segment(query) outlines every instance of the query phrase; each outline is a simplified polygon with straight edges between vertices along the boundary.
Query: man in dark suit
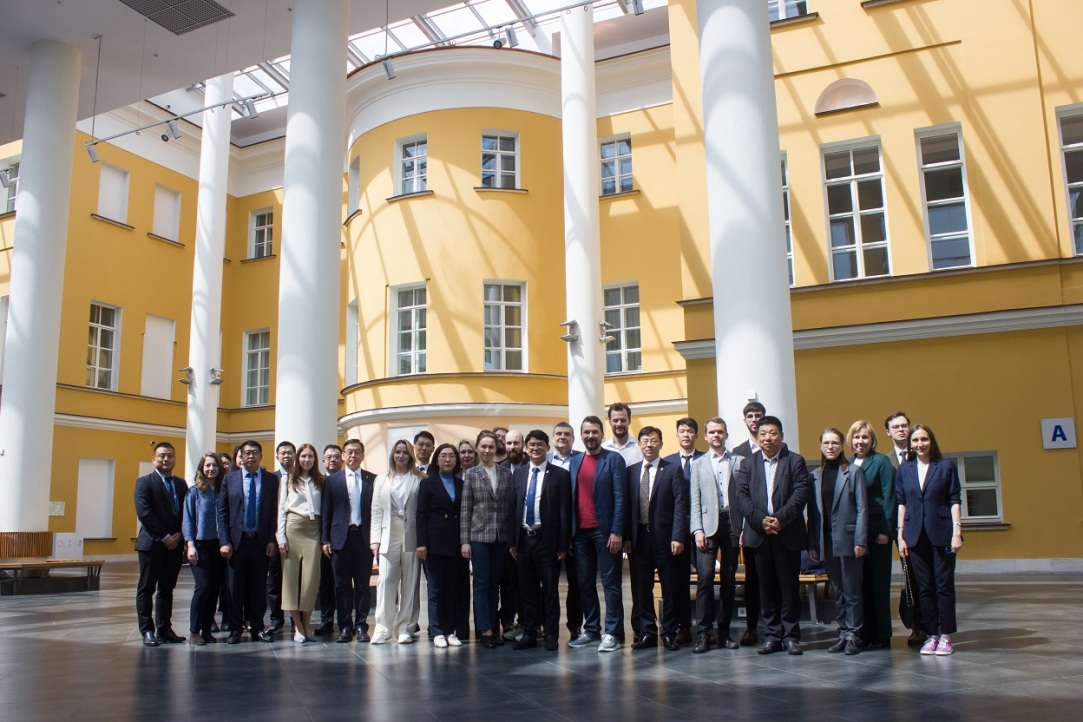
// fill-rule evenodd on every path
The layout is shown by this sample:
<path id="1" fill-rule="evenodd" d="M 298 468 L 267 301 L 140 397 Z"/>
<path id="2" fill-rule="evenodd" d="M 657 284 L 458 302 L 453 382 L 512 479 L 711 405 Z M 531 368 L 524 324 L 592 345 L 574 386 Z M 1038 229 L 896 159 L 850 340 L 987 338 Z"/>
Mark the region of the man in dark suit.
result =
<path id="1" fill-rule="evenodd" d="M 627 468 L 626 484 L 629 515 L 627 540 L 624 548 L 630 555 L 632 583 L 632 596 L 639 614 L 638 631 L 632 649 L 657 647 L 658 627 L 653 598 L 654 579 L 656 569 L 662 588 L 662 639 L 665 650 L 674 651 L 680 649 L 676 639 L 678 620 L 676 614 L 675 597 L 689 592 L 673 588 L 675 576 L 669 568 L 672 564 L 681 562 L 688 532 L 689 510 L 686 484 L 679 465 L 658 459 L 662 446 L 662 431 L 656 427 L 646 425 L 638 434 L 639 447 L 644 460 Z"/>
<path id="2" fill-rule="evenodd" d="M 626 464 L 620 453 L 602 447 L 604 428 L 598 416 L 588 416 L 581 422 L 580 437 L 587 452 L 572 459 L 569 470 L 572 496 L 572 516 L 571 527 L 584 617 L 583 634 L 569 643 L 574 648 L 596 645 L 599 652 L 613 652 L 620 648 L 624 640 L 624 617 L 622 579 L 622 554 L 626 524 Z M 604 630 L 602 626 L 597 586 L 600 575 L 606 607 Z"/>
<path id="3" fill-rule="evenodd" d="M 910 420 L 904 411 L 899 410 L 893 413 L 885 419 L 885 429 L 893 444 L 891 449 L 884 452 L 889 458 L 893 467 L 897 469 L 906 460 L 909 449 Z M 922 645 L 928 636 L 925 628 L 923 615 L 920 605 L 916 602 L 910 607 L 911 617 L 909 621 L 911 632 L 907 640 L 908 646 L 914 647 Z M 906 584 L 901 591 L 900 609 L 906 605 Z M 889 528 L 896 528 L 899 520 L 892 518 Z M 911 575 L 909 589 L 916 589 L 916 583 Z M 910 570 L 910 565 L 906 566 L 904 573 Z M 895 507 L 897 517 L 897 507 Z"/>
<path id="4" fill-rule="evenodd" d="M 526 447 L 529 463 L 516 469 L 513 475 L 512 505 L 510 509 L 508 537 L 510 541 L 509 552 L 517 561 L 522 609 L 523 636 L 512 647 L 517 650 L 537 646 L 537 636 L 541 625 L 545 630 L 545 649 L 555 651 L 558 647 L 560 616 L 559 591 L 559 566 L 569 548 L 571 524 L 571 486 L 568 471 L 547 462 L 546 457 L 549 447 L 549 436 L 543 431 L 535 428 L 526 435 Z"/>
<path id="5" fill-rule="evenodd" d="M 370 546 L 371 509 L 375 475 L 360 467 L 364 457 L 364 446 L 360 440 L 350 438 L 343 444 L 343 456 L 346 468 L 326 478 L 322 498 L 322 546 L 324 555 L 331 558 L 335 580 L 340 633 L 336 641 L 342 643 L 353 641 L 355 632 L 358 642 L 369 642 L 367 618 L 370 608 L 370 584 L 373 556 Z"/>
<path id="6" fill-rule="evenodd" d="M 321 573 L 318 600 L 318 605 L 321 611 L 321 625 L 314 630 L 315 636 L 323 636 L 332 634 L 334 630 L 334 620 L 337 607 L 335 580 L 331 558 L 326 555 L 321 555 Z M 329 444 L 324 448 L 323 457 L 325 472 L 325 478 L 339 471 L 343 467 L 342 456 L 342 449 L 336 444 Z"/>
<path id="7" fill-rule="evenodd" d="M 697 595 L 696 600 L 698 627 L 694 653 L 706 653 L 715 642 L 721 648 L 737 650 L 738 646 L 729 635 L 735 604 L 735 575 L 738 567 L 739 541 L 741 530 L 740 517 L 736 507 L 736 486 L 734 470 L 743 460 L 725 448 L 728 433 L 725 421 L 718 416 L 707 420 L 705 435 L 710 451 L 692 464 L 690 525 L 694 538 L 697 573 Z M 720 560 L 719 597 L 716 605 L 714 590 L 716 560 Z M 714 628 L 717 622 L 717 635 Z"/>
<path id="8" fill-rule="evenodd" d="M 746 614 L 746 631 L 739 640 L 741 646 L 757 645 L 760 608 L 759 581 L 754 555 L 749 553 L 744 555 L 745 576 L 744 595 Z M 748 433 L 746 440 L 732 449 L 734 454 L 743 458 L 747 462 L 759 448 L 757 434 L 760 421 L 765 415 L 766 411 L 764 405 L 758 401 L 750 401 L 742 408 L 742 418 Z M 739 546 L 743 546 L 743 530 L 746 523 L 733 502 L 730 509 L 735 512 L 731 518 L 736 517 L 733 522 L 740 527 L 738 535 Z"/>
<path id="9" fill-rule="evenodd" d="M 502 638 L 519 640 L 522 634 L 522 602 L 520 594 L 516 559 L 509 556 L 505 563 L 499 585 L 499 603 L 498 618 L 503 629 Z M 495 433 L 502 444 L 498 447 L 498 463 L 514 475 L 515 470 L 527 464 L 528 460 L 524 452 L 524 438 L 522 432 L 517 430 L 505 430 L 502 437 L 498 429 Z M 500 460 L 500 453 L 505 454 Z M 519 621 L 515 622 L 518 615 Z"/>
<path id="10" fill-rule="evenodd" d="M 278 554 L 275 532 L 277 525 L 279 480 L 277 476 L 261 468 L 262 448 L 258 441 L 248 440 L 241 445 L 242 467 L 225 476 L 218 498 L 218 529 L 221 554 L 229 563 L 230 609 L 230 632 L 226 640 L 230 645 L 239 643 L 246 615 L 252 638 L 264 642 L 273 642 L 273 634 L 264 628 L 267 597 L 267 578 L 269 559 Z"/>
<path id="11" fill-rule="evenodd" d="M 678 624 L 677 639 L 678 644 L 684 644 L 691 641 L 691 603 L 690 594 L 686 590 L 690 590 L 691 570 L 695 563 L 693 555 L 695 547 L 694 539 L 690 537 L 686 540 L 680 559 L 669 565 L 671 571 L 674 575 L 675 605 Z M 698 422 L 692 417 L 683 417 L 676 422 L 676 434 L 679 448 L 678 452 L 665 457 L 665 461 L 679 465 L 686 485 L 691 485 L 691 463 L 705 453 L 695 449 L 698 433 Z"/>
<path id="12" fill-rule="evenodd" d="M 276 553 L 268 562 L 267 604 L 270 614 L 270 623 L 268 630 L 273 634 L 279 632 L 284 625 L 285 618 L 282 607 L 282 556 Z M 295 462 L 296 456 L 296 446 L 288 440 L 283 440 L 276 447 L 276 459 L 280 468 L 273 473 L 279 478 L 280 482 L 287 477 Z"/>
<path id="13" fill-rule="evenodd" d="M 144 646 L 157 646 L 161 643 L 182 643 L 184 639 L 173 632 L 171 625 L 173 594 L 183 560 L 184 545 L 181 529 L 184 500 L 188 487 L 184 480 L 172 475 L 176 460 L 174 447 L 169 442 L 159 442 L 154 449 L 152 460 L 154 471 L 136 480 L 134 496 L 137 517 L 141 525 L 135 547 L 138 553 L 139 569 L 136 597 L 137 616 Z"/>
<path id="14" fill-rule="evenodd" d="M 581 636 L 583 620 L 582 600 L 578 582 L 578 574 L 573 550 L 565 556 L 563 565 L 567 587 L 567 593 L 565 601 L 566 623 L 572 641 Z M 554 426 L 552 448 L 547 457 L 548 462 L 569 471 L 573 457 L 582 455 L 582 451 L 573 449 L 575 437 L 573 428 L 569 422 L 561 421 Z"/>
<path id="15" fill-rule="evenodd" d="M 761 613 L 765 623 L 765 641 L 758 653 L 769 654 L 785 649 L 789 654 L 800 655 L 800 595 L 799 591 L 800 551 L 808 547 L 804 511 L 811 494 L 805 459 L 784 447 L 782 423 L 777 417 L 765 416 L 759 422 L 757 438 L 760 449 L 736 470 L 736 487 L 738 507 L 745 520 L 744 545 L 753 552 L 759 575 Z"/>

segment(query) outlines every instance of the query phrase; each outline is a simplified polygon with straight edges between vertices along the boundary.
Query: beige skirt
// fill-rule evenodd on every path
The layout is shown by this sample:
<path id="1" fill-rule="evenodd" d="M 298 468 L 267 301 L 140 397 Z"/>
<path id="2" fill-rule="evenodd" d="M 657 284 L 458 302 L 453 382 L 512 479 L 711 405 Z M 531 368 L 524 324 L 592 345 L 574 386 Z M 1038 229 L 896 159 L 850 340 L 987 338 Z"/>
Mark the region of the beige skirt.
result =
<path id="1" fill-rule="evenodd" d="M 321 527 L 319 516 L 314 521 L 307 516 L 289 513 L 286 519 L 286 536 L 288 544 L 288 553 L 282 562 L 283 585 L 282 594 L 282 609 L 289 611 L 311 612 L 315 608 L 320 582 L 321 563 L 320 559 L 321 549 L 320 541 Z"/>

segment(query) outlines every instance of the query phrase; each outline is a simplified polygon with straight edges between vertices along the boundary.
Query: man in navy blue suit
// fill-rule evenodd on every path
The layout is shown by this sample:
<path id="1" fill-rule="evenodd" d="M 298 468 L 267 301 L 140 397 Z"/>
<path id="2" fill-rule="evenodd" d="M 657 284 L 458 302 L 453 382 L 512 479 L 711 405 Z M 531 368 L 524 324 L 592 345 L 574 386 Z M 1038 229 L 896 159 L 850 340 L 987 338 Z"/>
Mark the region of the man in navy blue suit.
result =
<path id="1" fill-rule="evenodd" d="M 259 466 L 262 460 L 262 446 L 255 440 L 246 440 L 241 447 L 242 468 L 229 473 L 224 479 L 218 498 L 218 528 L 221 555 L 228 561 L 230 595 L 230 633 L 226 640 L 229 645 L 239 643 L 246 614 L 252 639 L 272 643 L 274 634 L 264 628 L 268 566 L 270 558 L 278 554 L 275 532 L 277 526 L 279 478 Z"/>
<path id="2" fill-rule="evenodd" d="M 694 540 L 690 536 L 685 542 L 680 558 L 672 561 L 668 568 L 673 576 L 673 586 L 675 594 L 675 612 L 678 625 L 676 640 L 680 645 L 691 641 L 691 612 L 690 587 L 691 571 L 695 562 L 693 558 Z M 664 461 L 680 466 L 686 489 L 685 497 L 691 499 L 687 489 L 691 479 L 691 463 L 705 453 L 695 448 L 699 432 L 698 422 L 692 417 L 683 417 L 676 422 L 676 435 L 680 451 L 665 457 Z M 633 623 L 634 625 L 637 611 L 633 609 Z"/>

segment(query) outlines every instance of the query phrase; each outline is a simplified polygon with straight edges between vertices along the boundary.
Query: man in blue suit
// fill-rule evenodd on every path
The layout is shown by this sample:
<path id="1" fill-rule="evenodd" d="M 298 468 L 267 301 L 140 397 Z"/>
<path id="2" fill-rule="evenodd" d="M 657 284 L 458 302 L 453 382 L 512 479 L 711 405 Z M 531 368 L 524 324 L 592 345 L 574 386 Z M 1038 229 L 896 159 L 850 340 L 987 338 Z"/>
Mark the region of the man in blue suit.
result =
<path id="1" fill-rule="evenodd" d="M 678 625 L 676 640 L 679 645 L 691 642 L 691 618 L 692 606 L 689 592 L 691 584 L 691 570 L 695 563 L 693 556 L 696 541 L 690 536 L 686 539 L 680 557 L 672 561 L 668 568 L 673 576 L 672 584 L 675 594 L 675 612 Z M 665 462 L 680 466 L 685 486 L 685 497 L 690 499 L 689 488 L 692 462 L 706 453 L 695 448 L 698 435 L 698 422 L 692 417 L 683 417 L 676 422 L 676 433 L 679 451 L 664 458 Z M 637 617 L 635 608 L 633 608 L 633 626 Z"/>
<path id="2" fill-rule="evenodd" d="M 230 633 L 226 640 L 230 645 L 239 643 L 246 612 L 252 639 L 272 643 L 274 635 L 263 627 L 267 601 L 266 591 L 269 559 L 278 554 L 275 532 L 277 526 L 279 481 L 277 476 L 261 468 L 262 448 L 257 441 L 247 440 L 241 446 L 242 468 L 225 475 L 218 499 L 218 529 L 221 554 L 229 563 L 230 611 Z"/>
<path id="3" fill-rule="evenodd" d="M 566 622 L 571 641 L 581 636 L 583 619 L 582 603 L 574 552 L 564 556 L 563 564 L 567 585 L 567 593 L 565 601 L 566 611 Z M 574 440 L 574 428 L 566 421 L 560 421 L 553 428 L 553 446 L 547 456 L 547 462 L 569 471 L 573 457 L 582 455 L 582 451 L 573 448 Z"/>
<path id="4" fill-rule="evenodd" d="M 602 448 L 604 429 L 602 421 L 596 416 L 588 416 L 582 422 L 579 434 L 587 453 L 573 457 L 569 469 L 572 491 L 572 525 L 573 543 L 584 616 L 583 633 L 569 644 L 576 648 L 598 644 L 598 652 L 612 652 L 622 647 L 624 634 L 624 617 L 622 591 L 622 554 L 626 515 L 625 461 L 620 453 Z M 605 628 L 603 635 L 597 591 L 597 578 L 600 573 L 606 606 Z"/>

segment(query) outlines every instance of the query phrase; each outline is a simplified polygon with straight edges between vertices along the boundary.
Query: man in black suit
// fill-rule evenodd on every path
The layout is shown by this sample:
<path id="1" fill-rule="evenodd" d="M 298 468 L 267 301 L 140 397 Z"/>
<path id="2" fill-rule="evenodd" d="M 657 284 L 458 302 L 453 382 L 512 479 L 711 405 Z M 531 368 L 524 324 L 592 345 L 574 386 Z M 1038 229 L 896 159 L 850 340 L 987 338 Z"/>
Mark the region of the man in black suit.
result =
<path id="1" fill-rule="evenodd" d="M 136 596 L 137 617 L 144 645 L 153 647 L 163 643 L 182 643 L 184 639 L 173 632 L 171 625 L 173 593 L 183 561 L 184 544 L 181 529 L 184 500 L 188 487 L 184 480 L 172 475 L 176 460 L 174 447 L 169 442 L 159 442 L 154 449 L 152 460 L 154 471 L 136 480 L 134 496 L 137 517 L 141 525 L 135 547 L 138 553 L 139 573 Z"/>
<path id="2" fill-rule="evenodd" d="M 326 555 L 321 555 L 321 573 L 318 597 L 318 605 L 321 611 L 321 625 L 314 630 L 315 636 L 325 636 L 333 633 L 336 608 L 336 595 L 335 580 L 331 558 Z M 336 444 L 329 444 L 324 448 L 323 457 L 325 472 L 325 478 L 330 476 L 342 469 L 342 449 Z"/>
<path id="3" fill-rule="evenodd" d="M 513 475 L 512 504 L 509 515 L 509 553 L 517 561 L 522 610 L 523 635 L 512 648 L 518 650 L 537 646 L 537 636 L 541 625 L 546 630 L 545 649 L 557 651 L 560 622 L 559 581 L 560 563 L 568 552 L 571 532 L 571 483 L 568 471 L 547 462 L 550 438 L 543 430 L 535 429 L 527 434 L 525 443 L 529 463 L 516 469 Z"/>
<path id="4" fill-rule="evenodd" d="M 740 646 L 751 646 L 757 644 L 760 608 L 759 581 L 754 555 L 750 553 L 744 555 L 745 576 L 744 595 L 746 614 L 746 631 L 739 640 Z M 742 418 L 749 434 L 746 440 L 732 449 L 732 453 L 746 460 L 751 459 L 753 453 L 759 449 L 757 434 L 760 421 L 765 415 L 766 411 L 764 405 L 757 401 L 750 401 L 742 408 Z M 731 504 L 731 520 L 738 528 L 738 547 L 743 546 L 743 530 L 745 523 L 735 505 L 735 499 Z"/>
<path id="5" fill-rule="evenodd" d="M 692 608 L 690 594 L 685 590 L 690 590 L 691 570 L 695 563 L 693 555 L 695 543 L 691 537 L 685 541 L 685 546 L 680 558 L 669 566 L 674 577 L 675 603 L 678 624 L 677 641 L 679 645 L 691 641 L 691 624 Z M 698 422 L 692 417 L 683 417 L 676 422 L 676 435 L 678 442 L 678 451 L 665 457 L 665 461 L 680 465 L 686 488 L 690 488 L 692 462 L 705 453 L 695 448 L 698 435 Z"/>
<path id="6" fill-rule="evenodd" d="M 656 569 L 662 588 L 662 639 L 665 650 L 674 651 L 679 649 L 676 637 L 678 625 L 676 597 L 681 594 L 688 595 L 688 589 L 674 589 L 675 576 L 669 567 L 684 560 L 683 552 L 688 532 L 689 512 L 687 488 L 680 465 L 659 459 L 662 444 L 662 431 L 656 427 L 646 425 L 638 434 L 639 448 L 644 460 L 629 467 L 626 474 L 626 497 L 629 508 L 625 549 L 630 555 L 632 594 L 639 617 L 637 637 L 632 645 L 633 649 L 654 648 L 658 641 L 658 627 L 653 598 L 654 579 Z"/>
<path id="7" fill-rule="evenodd" d="M 270 623 L 268 630 L 273 634 L 279 632 L 284 625 L 285 618 L 282 607 L 282 558 L 278 553 L 269 559 L 268 567 L 267 606 L 270 612 Z M 296 446 L 288 440 L 283 440 L 276 447 L 276 459 L 280 468 L 274 473 L 282 483 L 283 478 L 287 477 L 295 462 L 296 456 Z"/>
<path id="8" fill-rule="evenodd" d="M 218 497 L 218 528 L 221 555 L 229 563 L 230 611 L 230 632 L 226 640 L 229 645 L 239 643 L 246 615 L 252 638 L 264 642 L 273 642 L 273 634 L 264 628 L 268 566 L 270 558 L 278 554 L 275 532 L 277 527 L 279 478 L 261 467 L 262 447 L 257 441 L 247 440 L 241 446 L 242 467 L 225 476 Z"/>
<path id="9" fill-rule="evenodd" d="M 369 642 L 367 618 L 370 610 L 370 584 L 373 556 L 369 543 L 371 524 L 371 509 L 375 475 L 360 467 L 364 457 L 364 446 L 360 440 L 350 438 L 343 444 L 343 456 L 346 468 L 329 476 L 325 482 L 322 498 L 322 546 L 324 555 L 330 557 L 334 572 L 340 633 L 336 641 L 341 643 L 352 642 L 355 633 L 358 642 Z"/>
<path id="10" fill-rule="evenodd" d="M 759 577 L 761 612 L 765 625 L 765 644 L 758 650 L 760 654 L 770 654 L 785 649 L 789 654 L 800 655 L 800 596 L 799 591 L 800 551 L 808 547 L 804 511 L 810 496 L 809 476 L 804 458 L 784 447 L 782 423 L 777 417 L 765 416 L 759 422 L 757 438 L 760 449 L 735 470 L 738 509 L 745 520 L 744 545 L 754 553 Z"/>

